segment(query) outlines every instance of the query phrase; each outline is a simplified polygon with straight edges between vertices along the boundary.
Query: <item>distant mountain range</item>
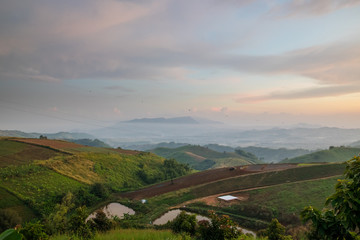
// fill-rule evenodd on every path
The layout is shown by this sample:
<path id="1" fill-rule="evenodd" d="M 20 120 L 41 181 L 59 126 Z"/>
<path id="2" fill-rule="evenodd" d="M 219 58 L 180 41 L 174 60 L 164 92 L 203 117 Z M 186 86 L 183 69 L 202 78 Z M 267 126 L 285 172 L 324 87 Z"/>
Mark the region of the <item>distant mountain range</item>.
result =
<path id="1" fill-rule="evenodd" d="M 0 136 L 14 137 L 27 138 L 37 138 L 41 135 L 45 136 L 50 139 L 95 139 L 95 137 L 89 134 L 85 133 L 62 132 L 54 133 L 28 133 L 16 130 L 0 130 Z"/>
<path id="2" fill-rule="evenodd" d="M 190 117 L 182 117 L 170 118 L 166 118 L 160 117 L 162 118 L 147 118 L 135 119 L 127 121 L 125 122 L 130 123 L 146 123 L 163 124 L 198 124 L 200 123 Z"/>
<path id="3" fill-rule="evenodd" d="M 158 118 L 144 118 L 134 119 L 127 121 L 124 122 L 127 123 L 145 123 L 164 124 L 222 124 L 222 122 L 215 121 L 207 119 L 201 118 L 197 118 L 195 119 L 189 116 L 183 116 L 185 117 L 166 118 L 162 117 Z"/>

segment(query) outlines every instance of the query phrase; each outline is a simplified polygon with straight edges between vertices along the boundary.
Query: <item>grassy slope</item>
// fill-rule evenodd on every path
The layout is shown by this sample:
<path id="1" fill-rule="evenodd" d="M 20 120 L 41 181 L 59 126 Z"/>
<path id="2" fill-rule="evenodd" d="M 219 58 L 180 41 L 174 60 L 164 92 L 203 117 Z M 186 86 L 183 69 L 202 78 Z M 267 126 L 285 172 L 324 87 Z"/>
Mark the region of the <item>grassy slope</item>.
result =
<path id="1" fill-rule="evenodd" d="M 106 184 L 116 191 L 120 191 L 145 186 L 144 182 L 136 172 L 141 169 L 150 176 L 155 176 L 154 180 L 156 180 L 164 174 L 162 168 L 164 159 L 151 153 L 129 152 L 129 154 L 124 154 L 111 149 L 88 147 L 80 145 L 72 145 L 62 141 L 51 140 L 39 141 L 30 139 L 31 143 L 17 142 L 23 139 L 14 139 L 14 141 L 3 138 L 0 141 L 0 156 L 5 156 L 2 167 L 0 167 L 1 190 L 7 194 L 0 198 L 0 208 L 22 208 L 31 207 L 35 213 L 49 213 L 53 208 L 57 201 L 68 191 L 75 192 L 81 188 L 97 182 L 101 182 Z M 28 154 L 24 155 L 25 161 L 20 162 L 16 161 L 16 157 L 22 154 L 26 150 Z M 41 159 L 36 153 L 44 151 L 51 154 L 43 154 Z M 40 145 L 45 142 L 45 146 Z"/>
<path id="2" fill-rule="evenodd" d="M 342 162 L 346 161 L 359 154 L 360 152 L 360 148 L 342 147 L 334 147 L 328 150 L 324 150 L 305 155 L 290 159 L 288 159 L 281 162 L 283 163 L 301 163 L 322 162 Z"/>
<path id="3" fill-rule="evenodd" d="M 244 165 L 251 164 L 258 161 L 255 159 L 251 159 L 240 155 L 233 152 L 218 152 L 205 147 L 190 145 L 185 146 L 173 149 L 167 148 L 157 148 L 151 151 L 160 156 L 167 158 L 173 158 L 182 163 L 188 164 L 192 167 L 198 170 L 203 170 L 211 168 L 223 167 L 227 166 Z"/>

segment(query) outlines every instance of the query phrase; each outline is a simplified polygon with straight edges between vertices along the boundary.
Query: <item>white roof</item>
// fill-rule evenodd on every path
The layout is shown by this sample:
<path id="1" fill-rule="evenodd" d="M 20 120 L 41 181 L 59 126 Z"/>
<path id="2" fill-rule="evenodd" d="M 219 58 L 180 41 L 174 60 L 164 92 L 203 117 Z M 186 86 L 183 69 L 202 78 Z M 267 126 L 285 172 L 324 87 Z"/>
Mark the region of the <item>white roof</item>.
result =
<path id="1" fill-rule="evenodd" d="M 218 197 L 218 198 L 222 200 L 229 201 L 233 200 L 238 199 L 237 197 L 230 195 L 226 195 Z"/>

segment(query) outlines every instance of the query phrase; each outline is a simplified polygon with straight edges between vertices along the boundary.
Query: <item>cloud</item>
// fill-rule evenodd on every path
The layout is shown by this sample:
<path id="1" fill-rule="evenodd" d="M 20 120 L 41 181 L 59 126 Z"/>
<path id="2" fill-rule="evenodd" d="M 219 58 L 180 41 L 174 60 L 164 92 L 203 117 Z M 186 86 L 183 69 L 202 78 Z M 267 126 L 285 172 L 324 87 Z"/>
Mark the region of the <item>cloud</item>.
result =
<path id="1" fill-rule="evenodd" d="M 290 90 L 284 91 L 274 91 L 268 94 L 261 95 L 245 96 L 241 96 L 236 99 L 237 102 L 242 103 L 253 103 L 272 100 L 288 100 L 301 99 L 314 98 L 331 97 L 335 97 L 360 92 L 360 85 L 346 85 L 344 86 L 336 86 L 320 87 L 304 89 L 296 90 L 288 91 Z"/>
<path id="2" fill-rule="evenodd" d="M 268 15 L 269 16 L 277 18 L 288 17 L 311 16 L 317 16 L 327 14 L 338 10 L 344 8 L 354 6 L 360 4 L 360 0 L 291 0 L 281 4 L 276 4 L 269 10 Z"/>

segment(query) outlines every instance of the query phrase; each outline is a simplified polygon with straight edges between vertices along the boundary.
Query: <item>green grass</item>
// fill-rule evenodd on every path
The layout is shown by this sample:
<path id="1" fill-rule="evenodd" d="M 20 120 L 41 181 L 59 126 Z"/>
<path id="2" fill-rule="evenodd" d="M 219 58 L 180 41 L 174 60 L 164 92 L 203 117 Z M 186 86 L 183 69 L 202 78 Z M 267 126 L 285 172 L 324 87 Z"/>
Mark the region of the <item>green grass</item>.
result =
<path id="1" fill-rule="evenodd" d="M 200 202 L 187 205 L 185 209 L 189 211 L 196 212 L 203 215 L 209 210 L 213 210 L 220 214 L 228 215 L 242 226 L 246 228 L 259 230 L 266 227 L 272 218 L 277 218 L 284 224 L 300 224 L 299 214 L 305 207 L 310 205 L 319 209 L 323 208 L 327 197 L 334 193 L 335 189 L 334 187 L 340 176 L 335 176 L 330 178 L 313 180 L 303 182 L 289 183 L 253 190 L 237 192 L 232 193 L 235 195 L 239 194 L 243 196 L 248 196 L 247 200 L 243 200 L 235 202 L 231 205 L 227 205 L 209 206 Z"/>
<path id="2" fill-rule="evenodd" d="M 271 172 L 267 172 L 242 176 L 223 180 L 199 186 L 195 187 L 191 189 L 191 193 L 198 198 L 225 192 L 229 192 L 238 190 L 251 188 L 258 187 L 269 186 L 277 184 L 307 180 L 337 175 L 341 175 L 345 169 L 345 164 L 327 164 L 325 165 L 321 165 L 300 167 L 279 171 Z"/>
<path id="3" fill-rule="evenodd" d="M 360 151 L 360 148 L 344 147 L 333 147 L 327 150 L 325 150 L 319 151 L 301 156 L 295 158 L 289 159 L 282 161 L 283 163 L 287 162 L 288 163 L 303 163 L 324 162 L 344 162 L 354 157 L 355 156 L 359 155 Z"/>
<path id="4" fill-rule="evenodd" d="M 35 217 L 37 217 L 36 216 L 32 209 L 25 205 L 23 201 L 22 201 L 14 195 L 10 193 L 5 189 L 1 187 L 0 188 L 0 209 L 9 209 L 14 211 L 20 214 L 23 222 L 29 221 Z"/>
<path id="5" fill-rule="evenodd" d="M 173 233 L 169 230 L 165 230 L 143 229 L 117 229 L 105 233 L 99 234 L 95 236 L 94 240 L 155 240 L 153 239 L 160 240 L 182 240 L 181 236 Z M 76 238 L 69 236 L 63 235 L 61 236 L 55 236 L 50 238 L 50 240 L 59 240 L 78 239 L 75 237 Z"/>
<path id="6" fill-rule="evenodd" d="M 25 165 L 15 174 L 2 179 L 2 187 L 13 194 L 17 197 L 25 202 L 40 213 L 48 213 L 52 211 L 55 203 L 54 199 L 63 194 L 69 191 L 74 191 L 85 185 L 84 184 L 50 170 L 50 169 L 32 164 L 33 165 Z M 2 169 L 0 170 L 4 171 L 6 170 Z"/>
<path id="7" fill-rule="evenodd" d="M 285 213 L 286 214 L 294 214 L 298 215 L 304 207 L 310 205 L 319 209 L 321 209 L 324 205 L 326 198 L 335 192 L 335 185 L 341 176 L 341 175 L 324 179 L 314 180 L 303 182 L 285 184 L 277 186 L 273 186 L 262 189 L 247 191 L 243 193 L 249 193 L 249 198 L 247 202 L 251 202 L 251 204 L 276 209 L 276 211 Z"/>

